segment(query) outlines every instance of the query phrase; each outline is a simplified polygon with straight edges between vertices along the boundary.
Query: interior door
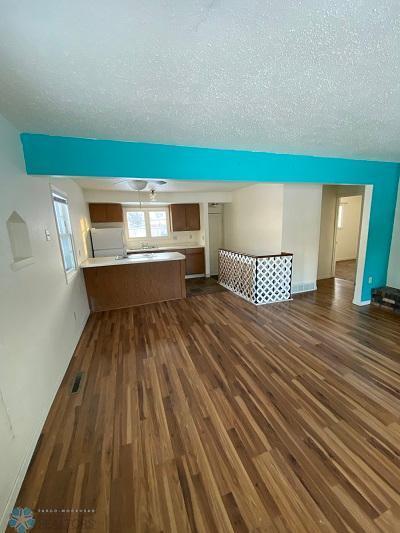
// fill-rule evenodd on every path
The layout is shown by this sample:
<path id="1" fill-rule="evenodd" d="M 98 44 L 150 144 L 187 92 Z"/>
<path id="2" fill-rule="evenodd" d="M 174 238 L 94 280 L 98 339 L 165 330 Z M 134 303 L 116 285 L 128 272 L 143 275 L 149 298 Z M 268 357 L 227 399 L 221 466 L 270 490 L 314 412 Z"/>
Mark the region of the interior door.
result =
<path id="1" fill-rule="evenodd" d="M 210 275 L 218 275 L 218 251 L 223 245 L 223 215 L 220 213 L 209 213 L 209 231 L 210 265 Z"/>

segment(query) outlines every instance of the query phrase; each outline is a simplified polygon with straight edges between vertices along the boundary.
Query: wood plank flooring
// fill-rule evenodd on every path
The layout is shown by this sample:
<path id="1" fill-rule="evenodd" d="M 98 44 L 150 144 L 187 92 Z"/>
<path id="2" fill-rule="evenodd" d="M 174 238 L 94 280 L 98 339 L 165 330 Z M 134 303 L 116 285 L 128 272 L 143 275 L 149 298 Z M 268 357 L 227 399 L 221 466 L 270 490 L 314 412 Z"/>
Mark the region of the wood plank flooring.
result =
<path id="1" fill-rule="evenodd" d="M 344 260 L 342 261 L 337 261 L 335 268 L 335 277 L 338 278 L 354 282 L 355 281 L 356 267 L 356 260 Z"/>
<path id="2" fill-rule="evenodd" d="M 202 277 L 200 278 L 194 278 L 186 280 L 186 291 L 187 297 L 197 296 L 207 294 L 226 291 L 227 289 L 218 284 L 218 280 L 213 277 L 208 278 Z"/>
<path id="3" fill-rule="evenodd" d="M 357 308 L 351 304 L 352 283 L 325 279 L 318 292 L 299 295 L 292 302 L 255 307 L 226 291 L 177 301 L 97 314 L 91 316 L 45 425 L 40 443 L 17 501 L 34 509 L 37 522 L 35 530 L 118 532 L 293 532 L 400 531 L 400 316 L 375 307 Z M 85 373 L 79 393 L 71 394 L 72 380 L 78 371 Z"/>

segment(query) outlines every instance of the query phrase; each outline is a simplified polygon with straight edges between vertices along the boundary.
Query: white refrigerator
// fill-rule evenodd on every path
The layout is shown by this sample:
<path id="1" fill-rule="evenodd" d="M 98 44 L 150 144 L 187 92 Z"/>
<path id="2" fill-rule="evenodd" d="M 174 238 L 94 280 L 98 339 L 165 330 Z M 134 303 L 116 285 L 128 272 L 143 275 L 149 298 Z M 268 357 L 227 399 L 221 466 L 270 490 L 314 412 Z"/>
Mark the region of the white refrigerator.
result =
<path id="1" fill-rule="evenodd" d="M 111 256 L 124 255 L 125 248 L 123 228 L 93 228 L 91 231 L 91 238 L 94 257 L 100 257 Z"/>

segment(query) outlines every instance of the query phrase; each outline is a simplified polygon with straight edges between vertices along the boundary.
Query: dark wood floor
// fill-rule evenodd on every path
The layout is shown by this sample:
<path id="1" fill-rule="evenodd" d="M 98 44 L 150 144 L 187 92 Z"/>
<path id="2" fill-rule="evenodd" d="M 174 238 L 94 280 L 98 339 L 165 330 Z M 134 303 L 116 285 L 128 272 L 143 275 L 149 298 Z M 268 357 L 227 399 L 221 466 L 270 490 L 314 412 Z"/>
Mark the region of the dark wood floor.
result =
<path id="1" fill-rule="evenodd" d="M 335 277 L 338 278 L 354 282 L 355 281 L 356 267 L 356 260 L 345 260 L 343 261 L 337 261 L 335 268 Z"/>
<path id="2" fill-rule="evenodd" d="M 40 443 L 17 502 L 36 510 L 36 532 L 54 523 L 56 531 L 92 530 L 118 532 L 250 531 L 255 532 L 400 531 L 400 317 L 377 307 L 357 308 L 351 304 L 353 284 L 338 280 L 320 281 L 318 292 L 296 296 L 293 302 L 255 307 L 226 291 L 178 301 L 92 315 L 47 420 Z M 85 372 L 80 392 L 70 394 L 72 380 L 78 371 Z"/>
<path id="3" fill-rule="evenodd" d="M 208 278 L 203 277 L 199 278 L 186 279 L 186 286 L 187 296 L 189 297 L 226 291 L 227 289 L 218 284 L 217 278 L 212 277 Z"/>

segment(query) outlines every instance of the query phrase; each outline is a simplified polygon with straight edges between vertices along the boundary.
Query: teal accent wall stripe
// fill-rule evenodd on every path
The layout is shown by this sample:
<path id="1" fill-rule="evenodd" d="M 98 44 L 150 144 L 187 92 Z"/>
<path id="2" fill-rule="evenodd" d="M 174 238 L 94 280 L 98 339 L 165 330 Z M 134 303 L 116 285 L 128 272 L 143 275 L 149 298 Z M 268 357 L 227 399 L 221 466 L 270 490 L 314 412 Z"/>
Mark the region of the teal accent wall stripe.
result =
<path id="1" fill-rule="evenodd" d="M 62 137 L 23 133 L 21 136 L 25 157 L 27 172 L 33 174 L 108 177 L 168 178 L 173 179 L 259 181 L 292 182 L 319 182 L 324 181 L 332 183 L 374 183 L 375 180 L 392 174 L 397 164 L 357 160 L 268 153 L 142 143 L 120 141 Z"/>
<path id="2" fill-rule="evenodd" d="M 123 141 L 90 139 L 23 133 L 21 137 L 24 153 L 27 174 L 71 176 L 161 178 L 192 180 L 220 180 L 286 183 L 293 182 L 335 184 L 370 184 L 374 185 L 363 283 L 362 300 L 370 300 L 371 288 L 385 284 L 390 250 L 400 166 L 395 163 L 268 153 L 129 142 Z M 369 276 L 373 278 L 372 285 L 368 283 Z"/>

